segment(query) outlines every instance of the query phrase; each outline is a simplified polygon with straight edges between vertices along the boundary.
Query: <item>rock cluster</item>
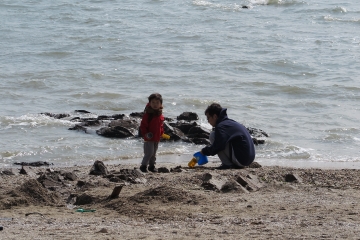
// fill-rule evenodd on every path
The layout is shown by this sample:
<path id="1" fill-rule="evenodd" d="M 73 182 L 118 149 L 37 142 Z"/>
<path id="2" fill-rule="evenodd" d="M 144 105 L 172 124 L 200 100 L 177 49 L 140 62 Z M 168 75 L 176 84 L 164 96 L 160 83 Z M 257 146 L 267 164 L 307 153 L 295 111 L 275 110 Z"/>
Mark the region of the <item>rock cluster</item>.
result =
<path id="1" fill-rule="evenodd" d="M 135 112 L 128 116 L 124 114 L 118 114 L 109 116 L 105 115 L 101 115 L 95 118 L 90 118 L 72 117 L 68 114 L 64 114 L 42 113 L 50 117 L 61 118 L 68 117 L 71 121 L 76 123 L 70 130 L 82 131 L 88 133 L 90 129 L 95 131 L 100 136 L 112 138 L 135 138 L 139 137 L 139 130 L 141 119 L 143 115 L 143 112 Z M 198 122 L 199 118 L 197 114 L 193 112 L 184 112 L 175 118 L 177 119 L 169 118 L 165 118 L 164 127 L 165 133 L 170 136 L 170 140 L 161 139 L 161 141 L 182 141 L 196 144 L 205 145 L 209 144 L 209 137 L 211 130 L 203 127 Z M 268 137 L 267 133 L 260 129 L 248 127 L 248 130 L 252 137 L 255 144 L 262 144 L 265 142 L 264 137 Z M 75 112 L 79 114 L 87 114 L 91 112 L 84 110 L 76 110 Z"/>

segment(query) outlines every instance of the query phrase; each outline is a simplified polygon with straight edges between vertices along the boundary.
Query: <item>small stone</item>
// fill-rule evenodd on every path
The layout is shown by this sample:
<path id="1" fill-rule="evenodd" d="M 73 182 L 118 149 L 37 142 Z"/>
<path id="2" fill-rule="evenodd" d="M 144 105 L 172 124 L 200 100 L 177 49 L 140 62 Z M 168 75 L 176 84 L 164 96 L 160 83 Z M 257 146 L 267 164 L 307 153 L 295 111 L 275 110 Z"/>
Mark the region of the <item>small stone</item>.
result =
<path id="1" fill-rule="evenodd" d="M 165 167 L 161 167 L 159 168 L 158 169 L 158 173 L 168 173 L 171 171 L 167 168 Z"/>
<path id="2" fill-rule="evenodd" d="M 288 182 L 295 182 L 295 181 L 299 183 L 303 182 L 302 181 L 301 177 L 300 177 L 296 174 L 286 174 L 285 177 L 285 181 Z"/>
<path id="3" fill-rule="evenodd" d="M 102 228 L 99 232 L 98 230 L 98 233 L 108 233 L 107 229 L 106 228 Z"/>
<path id="4" fill-rule="evenodd" d="M 28 176 L 32 177 L 36 177 L 36 173 L 31 169 L 31 167 L 26 166 L 22 166 L 21 171 L 20 169 L 20 174 L 28 175 Z"/>

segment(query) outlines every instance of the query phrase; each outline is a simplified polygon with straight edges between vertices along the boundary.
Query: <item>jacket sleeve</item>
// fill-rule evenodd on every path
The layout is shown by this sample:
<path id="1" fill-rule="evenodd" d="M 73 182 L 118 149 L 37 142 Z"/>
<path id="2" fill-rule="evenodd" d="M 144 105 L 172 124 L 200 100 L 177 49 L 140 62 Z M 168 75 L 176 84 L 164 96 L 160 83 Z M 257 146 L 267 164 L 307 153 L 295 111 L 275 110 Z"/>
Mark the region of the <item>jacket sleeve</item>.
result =
<path id="1" fill-rule="evenodd" d="M 148 141 L 147 137 L 146 139 L 146 135 L 148 132 L 148 115 L 146 112 L 143 116 L 140 126 L 140 131 L 142 136 L 145 141 Z"/>
<path id="2" fill-rule="evenodd" d="M 209 146 L 207 146 L 201 150 L 202 153 L 207 156 L 213 156 L 217 154 L 219 152 L 225 149 L 228 141 L 228 137 L 226 132 L 220 127 L 216 128 L 215 129 L 215 141 Z"/>
<path id="3" fill-rule="evenodd" d="M 163 133 L 164 135 L 164 117 L 162 114 L 161 116 L 160 131 L 160 135 L 161 137 Z"/>

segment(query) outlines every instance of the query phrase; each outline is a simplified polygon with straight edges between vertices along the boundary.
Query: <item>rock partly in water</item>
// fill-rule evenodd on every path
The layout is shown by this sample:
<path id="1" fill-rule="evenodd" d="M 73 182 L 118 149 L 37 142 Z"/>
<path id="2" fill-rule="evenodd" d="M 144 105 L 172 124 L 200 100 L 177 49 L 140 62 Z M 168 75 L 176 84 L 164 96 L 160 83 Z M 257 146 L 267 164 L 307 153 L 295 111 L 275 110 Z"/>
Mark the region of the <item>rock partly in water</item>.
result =
<path id="1" fill-rule="evenodd" d="M 139 130 L 141 119 L 144 113 L 142 112 L 133 112 L 128 116 L 121 114 L 117 114 L 109 116 L 105 115 L 98 116 L 97 118 L 87 118 L 75 117 L 70 120 L 71 121 L 79 123 L 74 126 L 68 129 L 70 130 L 76 130 L 88 133 L 88 128 L 93 128 L 93 132 L 103 137 L 116 138 L 135 138 L 139 137 Z M 169 118 L 165 118 L 164 125 L 164 132 L 171 137 L 169 140 L 161 139 L 161 141 L 180 141 L 192 143 L 199 145 L 206 145 L 210 144 L 209 137 L 211 130 L 203 127 L 197 122 L 199 118 L 197 114 L 193 112 L 184 112 L 175 118 L 177 119 Z M 259 129 L 249 127 L 247 128 L 253 139 L 255 145 L 266 143 L 264 137 L 269 137 L 267 133 L 260 129 Z M 89 113 L 87 110 L 77 110 L 76 113 Z M 47 113 L 47 115 L 56 117 L 59 115 Z"/>

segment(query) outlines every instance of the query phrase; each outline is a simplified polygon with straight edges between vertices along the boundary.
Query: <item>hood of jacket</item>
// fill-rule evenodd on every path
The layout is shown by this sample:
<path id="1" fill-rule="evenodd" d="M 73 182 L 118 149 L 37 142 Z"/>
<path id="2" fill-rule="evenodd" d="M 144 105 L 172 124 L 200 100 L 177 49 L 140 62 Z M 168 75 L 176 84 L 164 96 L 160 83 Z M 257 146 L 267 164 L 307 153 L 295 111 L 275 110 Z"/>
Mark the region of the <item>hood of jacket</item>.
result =
<path id="1" fill-rule="evenodd" d="M 228 119 L 227 113 L 227 109 L 226 108 L 222 108 L 221 112 L 220 110 L 220 116 L 219 114 L 218 118 L 216 122 L 216 125 L 223 121 Z"/>

